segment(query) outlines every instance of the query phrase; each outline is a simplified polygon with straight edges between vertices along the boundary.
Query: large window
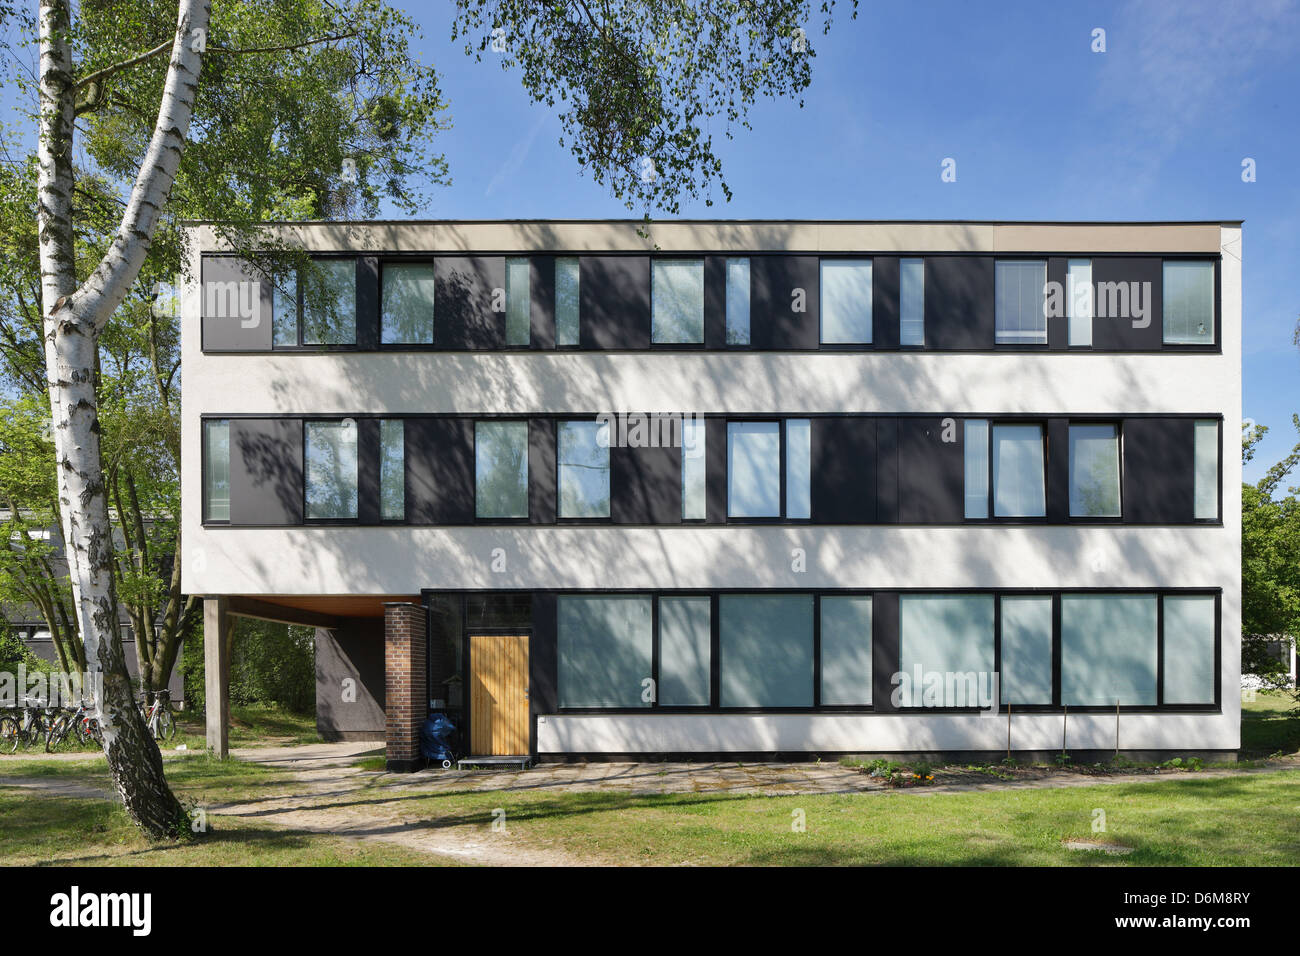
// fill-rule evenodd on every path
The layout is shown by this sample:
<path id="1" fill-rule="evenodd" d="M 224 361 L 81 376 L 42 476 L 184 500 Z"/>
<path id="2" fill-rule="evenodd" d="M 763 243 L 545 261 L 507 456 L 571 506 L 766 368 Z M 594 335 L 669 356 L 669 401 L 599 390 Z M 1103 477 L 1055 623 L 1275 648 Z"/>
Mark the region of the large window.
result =
<path id="1" fill-rule="evenodd" d="M 528 423 L 524 421 L 479 421 L 475 423 L 476 518 L 526 518 L 528 514 Z"/>
<path id="2" fill-rule="evenodd" d="M 924 296 L 924 260 L 920 258 L 905 258 L 900 261 L 900 345 L 920 347 L 925 345 L 924 324 L 925 303 Z"/>
<path id="3" fill-rule="evenodd" d="M 1218 662 L 1215 654 L 1216 602 L 1214 595 L 1166 595 L 1163 599 L 1163 685 L 1162 702 L 1167 705 L 1188 705 L 1211 704 L 1215 703 L 1215 676 Z"/>
<path id="4" fill-rule="evenodd" d="M 527 346 L 530 342 L 530 308 L 531 304 L 530 283 L 530 260 L 526 258 L 512 258 L 506 258 L 506 329 L 505 341 L 507 346 Z"/>
<path id="5" fill-rule="evenodd" d="M 813 600 L 811 595 L 728 594 L 719 597 L 721 707 L 810 707 L 813 702 Z"/>
<path id="6" fill-rule="evenodd" d="M 825 344 L 870 344 L 872 340 L 872 259 L 848 260 L 823 259 L 820 264 L 821 342 Z"/>
<path id="7" fill-rule="evenodd" d="M 358 430 L 353 420 L 305 422 L 304 426 L 305 488 L 305 516 L 309 519 L 355 519 L 358 515 Z"/>
<path id="8" fill-rule="evenodd" d="M 981 705 L 981 688 L 991 693 L 994 670 L 994 609 L 992 595 L 905 595 L 900 598 L 899 670 L 903 678 L 899 686 L 901 707 L 975 707 Z"/>
<path id="9" fill-rule="evenodd" d="M 820 703 L 827 706 L 872 705 L 872 598 L 868 596 L 825 596 L 820 599 L 820 653 L 821 670 Z"/>
<path id="10" fill-rule="evenodd" d="M 299 278 L 301 286 L 301 345 L 353 345 L 356 341 L 356 262 L 351 259 L 314 260 L 312 268 L 303 272 Z"/>
<path id="11" fill-rule="evenodd" d="M 1184 344 L 1213 345 L 1215 340 L 1215 267 L 1213 262 L 1167 261 L 1163 265 L 1163 341 L 1167 344 Z"/>
<path id="12" fill-rule="evenodd" d="M 727 258 L 726 263 L 726 345 L 751 345 L 750 302 L 751 295 L 750 262 L 749 258 Z"/>
<path id="13" fill-rule="evenodd" d="M 1092 345 L 1093 336 L 1094 294 L 1092 280 L 1092 261 L 1088 259 L 1071 259 L 1067 261 L 1066 308 L 1068 318 L 1067 341 L 1069 347 L 1088 347 Z"/>
<path id="14" fill-rule="evenodd" d="M 580 345 L 580 265 L 578 257 L 560 257 L 555 260 L 555 295 L 556 337 L 557 345 L 561 347 L 571 347 Z"/>
<path id="15" fill-rule="evenodd" d="M 1016 705 L 1049 705 L 1053 703 L 1053 599 L 1049 596 L 1004 596 L 1000 598 L 1001 703 Z"/>
<path id="16" fill-rule="evenodd" d="M 1220 446 L 1219 423 L 1214 420 L 1202 420 L 1194 422 L 1194 520 L 1217 520 L 1219 516 L 1219 454 Z"/>
<path id="17" fill-rule="evenodd" d="M 228 420 L 209 420 L 204 422 L 203 497 L 204 519 L 208 521 L 230 521 L 230 424 Z"/>
<path id="18" fill-rule="evenodd" d="M 1155 595 L 1121 595 L 1075 594 L 1061 597 L 1061 703 L 1067 706 L 1130 706 L 1153 705 L 1157 702 L 1157 611 Z"/>
<path id="19" fill-rule="evenodd" d="M 558 423 L 558 466 L 559 518 L 608 518 L 610 514 L 610 437 L 608 424 L 594 421 L 567 421 Z"/>
<path id="20" fill-rule="evenodd" d="M 758 421 L 754 422 L 729 422 L 727 436 L 728 516 L 743 518 L 773 518 L 782 516 L 782 430 L 780 421 Z M 785 516 L 796 520 L 809 518 L 811 510 L 811 425 L 809 419 L 790 419 L 785 421 Z"/>
<path id="21" fill-rule="evenodd" d="M 708 706 L 710 702 L 711 666 L 711 598 L 707 596 L 666 596 L 659 599 L 659 676 L 658 697 L 660 706 Z"/>
<path id="22" fill-rule="evenodd" d="M 683 417 L 682 425 L 681 462 L 682 484 L 682 519 L 687 520 L 704 520 L 707 514 L 706 451 L 706 420 L 700 416 Z"/>
<path id="23" fill-rule="evenodd" d="M 1121 513 L 1118 427 L 1112 424 L 1092 425 L 1069 426 L 1069 504 L 1071 517 L 1119 517 Z"/>
<path id="24" fill-rule="evenodd" d="M 381 285 L 381 344 L 434 344 L 435 270 L 433 264 L 411 263 L 390 263 L 383 266 Z"/>
<path id="25" fill-rule="evenodd" d="M 1046 512 L 1045 495 L 1045 479 L 1042 426 L 1038 425 L 995 425 L 991 428 L 991 451 L 993 475 L 993 513 L 995 517 L 1044 517 Z"/>
<path id="26" fill-rule="evenodd" d="M 651 596 L 558 596 L 557 604 L 558 703 L 560 707 L 621 708 L 650 707 L 654 696 L 648 683 L 652 678 L 653 622 Z"/>
<path id="27" fill-rule="evenodd" d="M 1000 344 L 1047 344 L 1047 336 L 1045 309 L 1046 260 L 1003 260 L 995 263 L 996 326 L 995 341 Z"/>
<path id="28" fill-rule="evenodd" d="M 653 273 L 652 288 L 652 342 L 660 344 L 702 344 L 704 340 L 704 265 L 702 259 L 657 259 L 652 262 Z"/>
<path id="29" fill-rule="evenodd" d="M 380 520 L 403 520 L 405 516 L 404 485 L 405 479 L 404 456 L 404 421 L 399 419 L 380 420 Z"/>

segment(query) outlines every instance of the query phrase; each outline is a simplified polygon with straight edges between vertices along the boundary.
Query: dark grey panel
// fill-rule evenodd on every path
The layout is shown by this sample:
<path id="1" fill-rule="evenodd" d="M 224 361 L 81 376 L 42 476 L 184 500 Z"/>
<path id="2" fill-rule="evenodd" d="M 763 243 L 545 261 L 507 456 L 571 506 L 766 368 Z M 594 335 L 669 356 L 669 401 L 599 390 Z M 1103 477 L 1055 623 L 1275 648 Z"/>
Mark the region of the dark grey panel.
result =
<path id="1" fill-rule="evenodd" d="M 529 489 L 529 519 L 531 524 L 554 524 L 556 519 L 557 495 L 556 457 L 557 453 L 555 423 L 549 419 L 540 418 L 529 420 L 529 452 L 528 467 Z"/>
<path id="2" fill-rule="evenodd" d="M 873 523 L 876 519 L 876 419 L 863 417 L 812 419 L 812 467 L 811 512 L 813 523 Z"/>
<path id="3" fill-rule="evenodd" d="M 204 256 L 201 267 L 201 329 L 202 349 L 209 352 L 270 350 L 272 345 L 273 286 L 242 260 L 232 256 Z M 241 288 L 240 283 L 254 283 Z"/>
<path id="4" fill-rule="evenodd" d="M 1123 511 L 1125 523 L 1189 523 L 1193 520 L 1194 482 L 1194 428 L 1192 419 L 1145 418 L 1124 420 L 1122 425 L 1123 471 Z"/>
<path id="5" fill-rule="evenodd" d="M 993 349 L 995 342 L 995 270 L 993 257 L 930 256 L 925 259 L 925 323 L 927 347 L 933 349 Z"/>
<path id="6" fill-rule="evenodd" d="M 681 520 L 681 447 L 639 448 L 614 447 L 610 449 L 611 467 L 611 520 L 617 524 L 679 524 Z"/>
<path id="7" fill-rule="evenodd" d="M 297 525 L 303 522 L 303 454 L 302 421 L 298 419 L 231 419 L 230 424 L 231 438 L 230 443 L 231 525 Z"/>
<path id="8" fill-rule="evenodd" d="M 751 343 L 757 349 L 816 349 L 819 345 L 819 321 L 820 259 L 815 256 L 792 256 L 765 255 L 750 257 L 751 283 Z M 801 302 L 805 311 L 796 312 L 795 307 Z"/>
<path id="9" fill-rule="evenodd" d="M 899 522 L 899 421 L 895 418 L 882 418 L 877 420 L 876 502 L 876 522 L 882 524 L 893 524 Z"/>
<path id="10" fill-rule="evenodd" d="M 530 708 L 533 715 L 552 713 L 557 709 L 557 634 L 556 593 L 539 591 L 532 594 L 532 628 L 529 651 L 530 655 Z"/>
<path id="11" fill-rule="evenodd" d="M 580 260 L 579 296 L 580 300 L 580 347 L 586 349 L 649 349 L 651 339 L 651 295 L 650 258 L 642 256 L 582 256 Z"/>
<path id="12" fill-rule="evenodd" d="M 899 594 L 895 592 L 874 592 L 872 604 L 872 691 L 873 709 L 878 712 L 894 712 L 893 697 L 894 690 L 893 677 L 899 670 Z"/>
<path id="13" fill-rule="evenodd" d="M 1068 290 L 1066 286 L 1068 260 L 1063 257 L 1049 257 L 1047 261 L 1047 280 L 1050 285 L 1054 284 L 1061 289 L 1062 314 L 1058 316 L 1049 316 L 1047 320 L 1048 348 L 1052 350 L 1068 349 Z"/>
<path id="14" fill-rule="evenodd" d="M 554 349 L 556 344 L 555 321 L 555 256 L 535 256 L 530 259 L 530 347 L 534 349 Z"/>
<path id="15" fill-rule="evenodd" d="M 335 630 L 316 628 L 315 636 L 316 710 L 318 731 L 325 740 L 382 738 L 385 732 L 385 647 L 382 621 L 354 620 Z M 347 697 L 356 699 L 345 699 L 345 681 L 350 681 Z"/>
<path id="16" fill-rule="evenodd" d="M 473 445 L 473 423 L 471 419 L 445 418 L 441 419 L 408 419 L 405 424 L 405 453 L 406 457 L 405 496 L 408 522 L 412 524 L 462 524 L 472 522 L 474 517 L 475 491 Z"/>
<path id="17" fill-rule="evenodd" d="M 359 257 L 357 261 L 356 278 L 356 343 L 358 349 L 367 350 L 377 349 L 379 344 L 380 302 L 379 267 L 378 259 L 374 257 Z"/>
<path id="18" fill-rule="evenodd" d="M 380 520 L 380 419 L 366 418 L 357 420 L 358 436 L 358 523 L 363 525 L 378 524 Z"/>
<path id="19" fill-rule="evenodd" d="M 726 256 L 707 256 L 704 261 L 704 303 L 705 347 L 709 349 L 723 349 L 726 344 Z"/>
<path id="20" fill-rule="evenodd" d="M 876 256 L 873 260 L 872 276 L 873 288 L 873 344 L 876 349 L 889 349 L 898 348 L 900 343 L 900 298 L 901 266 L 899 257 Z"/>
<path id="21" fill-rule="evenodd" d="M 716 524 L 726 523 L 727 518 L 728 497 L 727 484 L 727 424 L 725 420 L 717 418 L 711 418 L 706 420 L 706 517 L 707 523 Z"/>
<path id="22" fill-rule="evenodd" d="M 961 418 L 907 418 L 899 419 L 898 483 L 899 521 L 904 524 L 956 523 L 964 520 L 964 452 L 963 423 Z M 954 438 L 951 442 L 944 441 L 945 435 Z"/>
<path id="23" fill-rule="evenodd" d="M 1162 348 L 1163 330 L 1162 308 L 1163 266 L 1160 258 L 1126 257 L 1122 258 L 1093 258 L 1092 263 L 1094 295 L 1093 347 L 1099 349 L 1130 350 L 1158 350 Z M 1136 317 L 1138 303 L 1143 306 L 1143 316 Z"/>
<path id="24" fill-rule="evenodd" d="M 1066 523 L 1069 519 L 1069 420 L 1061 418 L 1052 418 L 1047 421 L 1046 444 L 1046 520 L 1050 523 Z"/>
<path id="25" fill-rule="evenodd" d="M 490 349 L 503 347 L 505 342 L 505 258 L 497 257 L 439 257 L 435 262 L 435 345 L 449 349 Z M 493 311 L 493 304 L 501 305 L 501 311 Z"/>

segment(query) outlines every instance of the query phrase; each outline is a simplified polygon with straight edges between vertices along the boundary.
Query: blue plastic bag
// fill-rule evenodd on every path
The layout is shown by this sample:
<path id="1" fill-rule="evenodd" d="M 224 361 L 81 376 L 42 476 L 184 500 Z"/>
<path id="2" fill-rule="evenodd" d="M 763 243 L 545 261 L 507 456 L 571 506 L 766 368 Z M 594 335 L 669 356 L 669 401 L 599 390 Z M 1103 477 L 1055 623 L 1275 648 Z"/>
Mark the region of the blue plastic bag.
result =
<path id="1" fill-rule="evenodd" d="M 455 725 L 445 714 L 436 713 L 430 715 L 421 726 L 420 735 L 421 754 L 428 760 L 441 764 L 444 768 L 449 767 L 453 758 L 453 738 L 456 731 Z"/>

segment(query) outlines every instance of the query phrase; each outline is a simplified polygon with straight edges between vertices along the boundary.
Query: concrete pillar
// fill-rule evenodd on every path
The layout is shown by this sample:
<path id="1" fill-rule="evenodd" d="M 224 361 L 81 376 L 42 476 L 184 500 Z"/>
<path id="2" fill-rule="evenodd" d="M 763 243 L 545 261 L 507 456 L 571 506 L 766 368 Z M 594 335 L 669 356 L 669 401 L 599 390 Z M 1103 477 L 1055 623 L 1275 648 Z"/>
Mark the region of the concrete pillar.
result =
<path id="1" fill-rule="evenodd" d="M 425 765 L 419 747 L 419 730 L 428 712 L 427 673 L 427 638 L 426 615 L 423 606 L 407 603 L 390 603 L 385 605 L 385 686 L 386 764 L 389 771 L 403 772 L 417 770 Z"/>
<path id="2" fill-rule="evenodd" d="M 231 623 L 227 599 L 223 597 L 204 598 L 204 629 L 206 740 L 207 748 L 223 758 L 228 757 L 229 735 L 229 643 L 228 639 Z"/>

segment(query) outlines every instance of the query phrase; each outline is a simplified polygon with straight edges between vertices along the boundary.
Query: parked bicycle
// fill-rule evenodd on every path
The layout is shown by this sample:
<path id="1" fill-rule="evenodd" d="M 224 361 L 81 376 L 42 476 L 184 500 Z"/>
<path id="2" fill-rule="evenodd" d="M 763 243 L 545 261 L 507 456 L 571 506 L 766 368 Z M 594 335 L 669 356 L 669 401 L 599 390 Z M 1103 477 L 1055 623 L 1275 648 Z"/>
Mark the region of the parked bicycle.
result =
<path id="1" fill-rule="evenodd" d="M 21 707 L 0 717 L 0 748 L 9 753 L 14 753 L 21 747 L 26 748 L 45 737 L 48 724 L 46 705 L 44 701 L 24 696 Z"/>
<path id="2" fill-rule="evenodd" d="M 82 701 L 76 709 L 61 708 L 56 711 L 49 723 L 45 738 L 45 751 L 52 753 L 67 744 L 74 743 L 82 747 L 93 743 L 102 744 L 102 734 L 100 734 L 98 722 L 87 702 Z"/>
<path id="3" fill-rule="evenodd" d="M 142 712 L 148 727 L 156 740 L 172 739 L 176 732 L 176 724 L 170 703 L 170 691 L 166 689 L 150 692 L 151 701 L 148 706 L 142 707 Z"/>

